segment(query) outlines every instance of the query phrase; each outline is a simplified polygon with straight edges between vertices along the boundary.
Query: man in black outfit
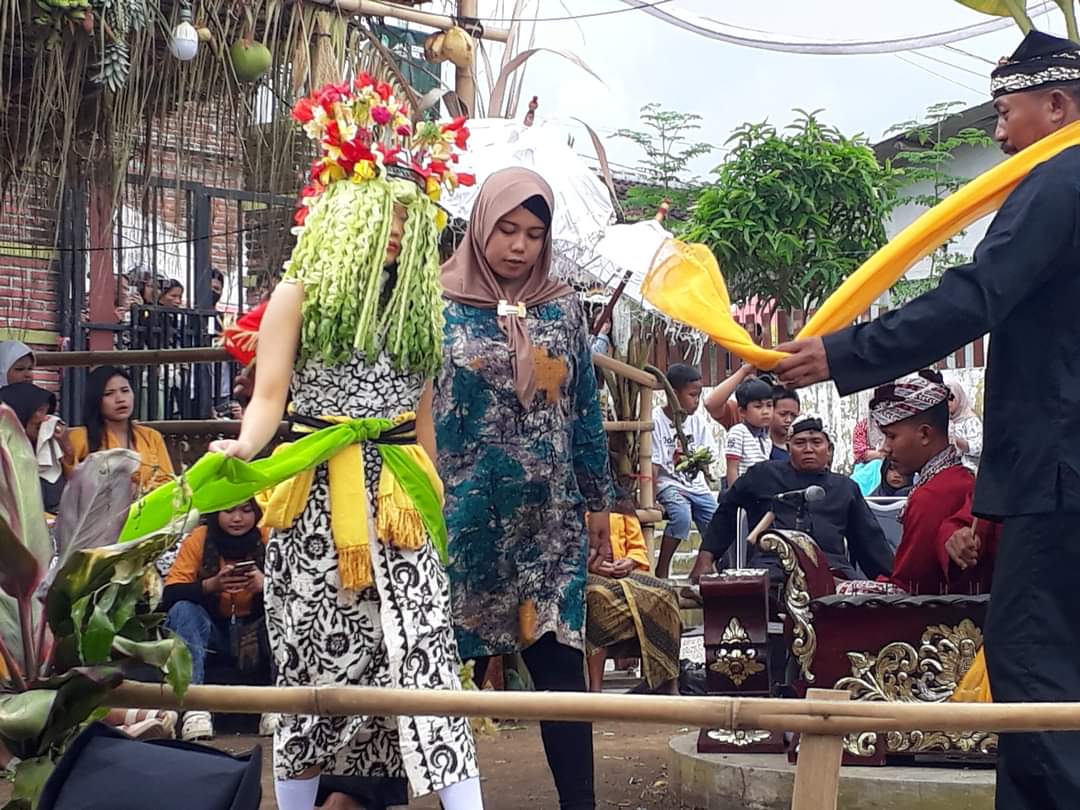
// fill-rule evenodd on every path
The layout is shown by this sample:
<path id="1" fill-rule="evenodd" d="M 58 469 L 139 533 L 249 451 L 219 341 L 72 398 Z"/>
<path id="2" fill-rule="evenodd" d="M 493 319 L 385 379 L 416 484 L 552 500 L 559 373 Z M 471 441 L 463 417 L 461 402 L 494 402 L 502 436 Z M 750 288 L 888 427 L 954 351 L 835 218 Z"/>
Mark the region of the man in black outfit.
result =
<path id="1" fill-rule="evenodd" d="M 975 252 L 972 263 L 947 270 L 936 289 L 873 321 L 825 337 L 802 340 L 778 347 L 792 354 L 775 369 L 784 383 L 798 387 L 833 378 L 841 395 L 872 387 L 930 364 L 988 332 L 991 336 L 986 376 L 984 450 L 975 491 L 974 514 L 1004 522 L 985 633 L 988 673 L 995 702 L 1080 700 L 1080 589 L 1076 585 L 1080 552 L 1080 380 L 1080 147 L 1073 145 L 1035 167 L 1008 197 Z M 1013 55 L 992 71 L 992 92 L 999 117 L 995 136 L 1007 154 L 1015 153 L 1080 119 L 1080 44 L 1032 31 Z M 1063 810 L 1080 804 L 1080 732 L 1002 734 L 998 753 L 997 810 Z"/>
<path id="2" fill-rule="evenodd" d="M 882 530 L 853 480 L 829 471 L 830 443 L 820 419 L 805 415 L 792 423 L 788 443 L 790 459 L 760 462 L 739 477 L 733 486 L 720 496 L 718 507 L 704 538 L 690 577 L 694 582 L 703 574 L 710 572 L 737 538 L 737 512 L 741 508 L 747 512 L 750 526 L 754 526 L 771 508 L 776 516 L 775 527 L 800 530 L 810 535 L 823 552 L 834 575 L 843 579 L 861 578 L 854 568 L 857 563 L 865 576 L 873 578 L 891 571 L 893 554 Z M 749 566 L 769 569 L 771 585 L 782 584 L 784 575 L 777 556 L 754 547 L 749 562 Z M 774 497 L 781 493 L 805 489 L 811 486 L 819 486 L 826 492 L 823 499 L 810 503 L 788 502 L 774 503 Z"/>

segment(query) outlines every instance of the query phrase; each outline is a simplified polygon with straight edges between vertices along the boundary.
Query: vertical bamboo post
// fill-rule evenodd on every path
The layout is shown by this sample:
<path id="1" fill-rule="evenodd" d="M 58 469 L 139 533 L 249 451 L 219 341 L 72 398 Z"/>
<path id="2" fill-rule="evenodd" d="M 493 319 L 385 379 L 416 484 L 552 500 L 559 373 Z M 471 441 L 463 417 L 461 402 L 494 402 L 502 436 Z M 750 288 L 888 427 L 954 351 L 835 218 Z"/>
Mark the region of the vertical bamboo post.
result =
<path id="1" fill-rule="evenodd" d="M 639 457 L 639 506 L 643 509 L 655 509 L 654 482 L 652 476 L 652 431 L 643 430 L 638 433 Z M 653 389 L 649 386 L 641 384 L 639 394 L 638 420 L 643 422 L 652 420 Z M 656 564 L 655 531 L 651 524 L 642 528 L 650 562 Z"/>
<path id="2" fill-rule="evenodd" d="M 474 69 L 475 65 L 469 65 L 465 67 L 457 67 L 455 75 L 455 91 L 462 103 L 466 107 L 465 114 L 469 116 L 476 116 L 476 87 Z M 457 17 L 466 19 L 478 17 L 478 5 L 477 0 L 457 0 Z"/>
<path id="3" fill-rule="evenodd" d="M 803 734 L 800 739 L 791 810 L 837 810 L 841 760 L 843 752 L 843 738 L 837 735 Z M 848 690 L 809 689 L 806 696 L 808 700 L 826 700 L 847 701 L 850 697 Z"/>

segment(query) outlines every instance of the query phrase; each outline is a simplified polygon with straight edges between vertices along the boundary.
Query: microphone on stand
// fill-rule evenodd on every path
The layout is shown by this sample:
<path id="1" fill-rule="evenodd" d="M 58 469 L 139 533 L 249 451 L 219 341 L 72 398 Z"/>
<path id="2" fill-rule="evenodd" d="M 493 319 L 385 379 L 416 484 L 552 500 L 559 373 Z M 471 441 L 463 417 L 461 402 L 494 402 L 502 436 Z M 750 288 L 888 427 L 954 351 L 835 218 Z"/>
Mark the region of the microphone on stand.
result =
<path id="1" fill-rule="evenodd" d="M 825 490 L 820 486 L 816 485 L 812 485 L 807 488 L 780 493 L 774 497 L 774 501 L 782 503 L 794 503 L 803 504 L 816 502 L 824 499 L 826 495 Z"/>

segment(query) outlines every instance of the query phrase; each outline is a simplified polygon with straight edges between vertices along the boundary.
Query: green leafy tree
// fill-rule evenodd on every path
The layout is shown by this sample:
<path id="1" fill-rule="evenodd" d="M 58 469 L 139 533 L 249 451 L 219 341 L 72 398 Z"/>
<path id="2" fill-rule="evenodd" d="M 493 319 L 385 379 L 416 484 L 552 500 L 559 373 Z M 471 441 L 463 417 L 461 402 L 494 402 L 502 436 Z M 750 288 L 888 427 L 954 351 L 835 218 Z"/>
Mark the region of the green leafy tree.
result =
<path id="1" fill-rule="evenodd" d="M 688 166 L 691 161 L 713 151 L 714 147 L 708 143 L 692 141 L 693 134 L 701 128 L 699 115 L 663 109 L 658 103 L 653 102 L 641 107 L 640 118 L 643 130 L 619 129 L 614 136 L 631 140 L 639 146 L 646 155 L 637 162 L 648 185 L 630 187 L 627 194 L 627 208 L 636 213 L 630 219 L 650 218 L 665 199 L 670 199 L 673 210 L 688 211 L 698 190 L 687 178 Z"/>
<path id="2" fill-rule="evenodd" d="M 732 147 L 729 159 L 714 170 L 716 182 L 700 194 L 683 238 L 708 245 L 718 260 L 733 300 L 744 303 L 756 298 L 760 315 L 768 317 L 777 309 L 812 309 L 830 294 L 845 278 L 886 241 L 885 221 L 895 199 L 896 177 L 890 166 L 880 166 L 864 136 L 847 137 L 818 119 L 817 114 L 796 110 L 800 117 L 781 132 L 768 123 L 745 124 L 736 129 L 728 142 Z"/>
<path id="3" fill-rule="evenodd" d="M 923 121 L 907 121 L 891 127 L 885 134 L 902 136 L 901 149 L 893 159 L 893 165 L 898 169 L 900 188 L 896 205 L 908 204 L 930 209 L 969 182 L 971 178 L 957 174 L 953 170 L 957 151 L 963 148 L 986 149 L 994 142 L 984 131 L 974 128 L 964 128 L 953 134 L 946 134 L 947 122 L 963 105 L 961 101 L 937 103 L 928 108 Z M 949 268 L 970 261 L 969 255 L 954 248 L 967 232 L 962 230 L 931 254 L 929 272 L 925 278 L 900 280 L 891 290 L 893 303 L 901 304 L 936 286 L 942 273 Z"/>

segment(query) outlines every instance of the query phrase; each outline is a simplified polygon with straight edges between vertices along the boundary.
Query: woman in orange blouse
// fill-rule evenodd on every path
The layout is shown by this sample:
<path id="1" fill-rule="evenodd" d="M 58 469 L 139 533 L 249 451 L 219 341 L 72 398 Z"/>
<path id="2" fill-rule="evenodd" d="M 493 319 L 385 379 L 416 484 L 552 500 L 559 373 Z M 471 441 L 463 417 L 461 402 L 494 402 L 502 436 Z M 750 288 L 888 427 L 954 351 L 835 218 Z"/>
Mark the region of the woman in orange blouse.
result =
<path id="1" fill-rule="evenodd" d="M 69 434 L 76 462 L 81 462 L 91 453 L 107 449 L 124 448 L 134 450 L 140 457 L 140 467 L 136 477 L 141 491 L 149 490 L 169 481 L 175 473 L 163 437 L 158 431 L 136 424 L 133 418 L 135 399 L 130 377 L 124 370 L 110 366 L 101 366 L 87 376 L 84 406 L 85 427 L 73 428 Z"/>

